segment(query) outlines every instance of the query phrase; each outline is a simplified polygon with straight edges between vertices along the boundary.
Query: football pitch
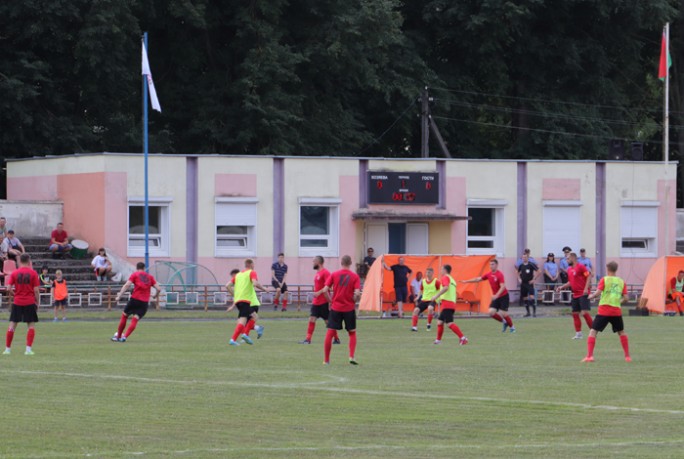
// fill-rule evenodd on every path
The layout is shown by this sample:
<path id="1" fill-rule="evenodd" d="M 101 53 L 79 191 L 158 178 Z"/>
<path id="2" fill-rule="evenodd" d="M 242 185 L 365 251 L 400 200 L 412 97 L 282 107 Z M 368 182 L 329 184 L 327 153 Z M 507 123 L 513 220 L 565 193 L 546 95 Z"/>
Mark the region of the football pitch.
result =
<path id="1" fill-rule="evenodd" d="M 434 332 L 426 332 L 423 319 L 418 333 L 411 333 L 409 320 L 361 320 L 358 327 L 357 368 L 347 363 L 347 335 L 342 333 L 342 345 L 334 346 L 330 366 L 323 366 L 323 324 L 319 322 L 311 345 L 298 345 L 306 330 L 305 320 L 264 320 L 265 335 L 252 346 L 228 347 L 227 343 L 235 321 L 142 321 L 127 343 L 109 342 L 117 321 L 39 322 L 33 356 L 23 356 L 26 325 L 19 325 L 11 356 L 0 355 L 0 457 L 5 458 L 317 458 L 592 457 L 682 457 L 684 444 L 684 398 L 682 394 L 684 319 L 660 317 L 625 317 L 634 362 L 625 363 L 617 336 L 607 331 L 599 335 L 593 364 L 579 363 L 586 351 L 586 339 L 574 341 L 571 318 L 517 319 L 517 334 L 502 334 L 499 323 L 488 319 L 457 319 L 471 344 L 462 347 L 448 328 L 441 345 L 433 346 Z"/>

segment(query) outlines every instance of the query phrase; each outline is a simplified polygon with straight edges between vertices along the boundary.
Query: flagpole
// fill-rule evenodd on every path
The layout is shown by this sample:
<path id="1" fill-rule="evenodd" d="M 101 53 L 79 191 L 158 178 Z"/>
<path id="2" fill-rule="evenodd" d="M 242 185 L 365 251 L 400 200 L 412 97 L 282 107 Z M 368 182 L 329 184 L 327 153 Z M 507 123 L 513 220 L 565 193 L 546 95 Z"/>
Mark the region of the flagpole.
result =
<path id="1" fill-rule="evenodd" d="M 142 77 L 143 101 L 143 145 L 144 167 L 144 234 L 145 265 L 148 272 L 150 268 L 149 263 L 149 204 L 148 181 L 148 94 L 148 84 L 147 80 L 148 76 L 143 74 Z M 143 32 L 143 43 L 145 51 L 147 50 L 148 38 L 147 32 Z"/>
<path id="2" fill-rule="evenodd" d="M 665 24 L 665 29 L 666 59 L 667 59 L 665 67 L 666 68 L 665 79 L 664 102 L 664 118 L 663 141 L 663 161 L 667 167 L 669 160 L 669 48 L 670 50 L 669 43 L 670 33 L 669 22 Z"/>

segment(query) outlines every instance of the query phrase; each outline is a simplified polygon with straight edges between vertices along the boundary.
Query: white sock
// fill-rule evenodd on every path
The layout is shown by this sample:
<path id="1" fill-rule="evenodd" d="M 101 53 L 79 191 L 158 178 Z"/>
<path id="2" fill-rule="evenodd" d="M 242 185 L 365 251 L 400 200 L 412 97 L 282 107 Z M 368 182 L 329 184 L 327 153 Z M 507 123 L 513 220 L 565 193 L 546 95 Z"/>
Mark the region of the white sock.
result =
<path id="1" fill-rule="evenodd" d="M 26 351 L 31 351 L 31 346 L 26 346 Z"/>

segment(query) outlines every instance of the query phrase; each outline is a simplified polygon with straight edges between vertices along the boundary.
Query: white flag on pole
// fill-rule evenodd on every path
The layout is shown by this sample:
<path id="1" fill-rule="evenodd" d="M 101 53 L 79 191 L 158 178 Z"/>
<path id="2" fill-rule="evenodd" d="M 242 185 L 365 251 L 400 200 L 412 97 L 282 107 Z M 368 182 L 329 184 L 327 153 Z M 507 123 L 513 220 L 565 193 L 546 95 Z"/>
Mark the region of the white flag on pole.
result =
<path id="1" fill-rule="evenodd" d="M 147 53 L 145 46 L 143 41 L 142 46 L 142 75 L 146 76 L 152 108 L 160 112 L 162 111 L 157 95 L 152 76 L 149 64 Z"/>

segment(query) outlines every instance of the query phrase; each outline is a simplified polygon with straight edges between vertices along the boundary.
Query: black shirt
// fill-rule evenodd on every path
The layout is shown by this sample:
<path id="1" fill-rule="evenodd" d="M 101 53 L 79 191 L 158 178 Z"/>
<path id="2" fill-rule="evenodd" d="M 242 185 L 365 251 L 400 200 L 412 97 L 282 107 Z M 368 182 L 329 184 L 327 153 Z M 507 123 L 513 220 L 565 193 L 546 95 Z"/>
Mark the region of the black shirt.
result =
<path id="1" fill-rule="evenodd" d="M 364 263 L 365 264 L 369 266 L 369 267 L 372 266 L 372 265 L 376 259 L 376 257 L 368 256 L 366 256 L 363 261 Z"/>
<path id="2" fill-rule="evenodd" d="M 413 272 L 408 266 L 404 265 L 395 264 L 389 268 L 393 271 L 394 277 L 394 288 L 401 287 L 405 287 L 407 286 L 409 274 Z"/>
<path id="3" fill-rule="evenodd" d="M 534 264 L 529 262 L 526 264 L 521 264 L 518 268 L 518 272 L 522 283 L 527 284 L 534 279 L 534 272 L 538 270 L 538 267 Z"/>

